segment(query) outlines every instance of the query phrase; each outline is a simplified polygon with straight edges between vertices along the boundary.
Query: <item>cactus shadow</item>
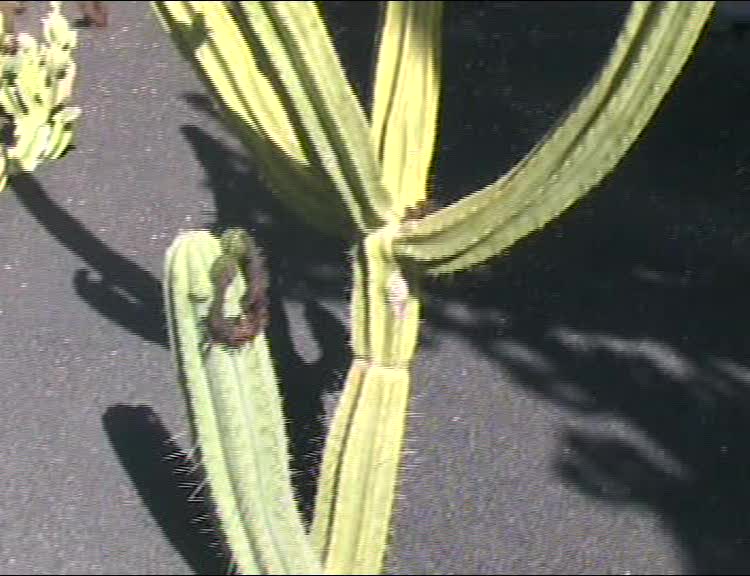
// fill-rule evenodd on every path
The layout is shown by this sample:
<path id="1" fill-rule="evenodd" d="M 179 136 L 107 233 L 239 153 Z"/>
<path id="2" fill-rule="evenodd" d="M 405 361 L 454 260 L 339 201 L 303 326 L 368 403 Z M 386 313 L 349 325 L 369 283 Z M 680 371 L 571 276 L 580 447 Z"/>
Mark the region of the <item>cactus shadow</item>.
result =
<path id="1" fill-rule="evenodd" d="M 149 341 L 165 346 L 167 342 L 165 318 L 160 282 L 138 265 L 109 248 L 82 224 L 52 200 L 36 178 L 31 173 L 22 173 L 11 176 L 10 183 L 22 205 L 58 242 L 87 263 L 94 270 L 81 269 L 75 272 L 73 281 L 77 294 L 97 311 L 117 324 Z"/>
<path id="2" fill-rule="evenodd" d="M 186 452 L 177 445 L 156 413 L 148 406 L 117 405 L 108 408 L 102 417 L 102 424 L 115 453 L 132 481 L 141 499 L 172 545 L 197 574 L 227 574 L 230 567 L 230 556 L 215 527 L 213 510 L 205 490 L 190 494 L 204 483 L 203 471 Z"/>
<path id="3" fill-rule="evenodd" d="M 185 134 L 190 136 L 211 178 L 221 173 L 229 178 L 216 186 L 216 214 L 206 218 L 206 227 L 219 231 L 230 226 L 254 227 L 245 215 L 254 214 L 260 223 L 258 236 L 263 245 L 286 246 L 288 251 L 268 251 L 273 285 L 270 296 L 271 321 L 268 332 L 274 351 L 274 359 L 290 424 L 291 449 L 295 488 L 303 510 L 309 519 L 314 497 L 318 455 L 324 431 L 323 392 L 338 380 L 338 375 L 348 363 L 345 329 L 329 311 L 317 304 L 318 296 L 338 294 L 342 291 L 340 280 L 330 278 L 335 267 L 330 260 L 313 258 L 313 254 L 342 252 L 341 244 L 322 248 L 306 245 L 307 253 L 300 254 L 296 247 L 290 247 L 288 235 L 262 224 L 268 213 L 255 210 L 256 197 L 236 188 L 233 183 L 247 183 L 248 174 L 230 165 L 245 160 L 239 156 L 234 157 L 208 136 L 201 141 L 201 131 L 192 132 L 188 129 Z M 83 225 L 53 201 L 33 175 L 21 173 L 11 177 L 11 186 L 22 205 L 56 240 L 92 267 L 75 271 L 73 281 L 77 294 L 94 309 L 120 326 L 149 341 L 166 346 L 167 340 L 161 283 L 141 267 L 109 248 Z M 284 297 L 304 301 L 306 319 L 311 325 L 321 353 L 315 362 L 305 363 L 291 345 L 289 320 L 283 306 Z M 109 409 L 104 418 L 116 429 L 118 420 L 129 417 L 146 421 L 152 418 L 140 408 L 131 414 L 124 408 Z M 133 479 L 139 484 L 139 491 L 163 494 L 174 484 L 161 483 L 147 488 L 148 476 Z M 179 521 L 167 518 L 169 511 L 147 503 L 161 525 L 172 526 Z M 317 260 L 327 273 L 313 276 L 316 281 L 309 285 L 309 270 Z M 185 505 L 184 497 L 176 488 L 170 498 L 176 511 Z M 145 430 L 138 441 L 150 446 Z M 202 573 L 218 573 L 210 565 L 206 570 L 195 568 Z M 209 149 L 214 149 L 213 162 L 204 153 Z M 192 559 L 191 565 L 205 565 L 204 560 Z M 276 234 L 277 239 L 269 242 L 267 234 Z M 229 163 L 216 162 L 217 158 L 228 159 Z M 275 209 L 266 203 L 266 210 Z M 130 456 L 118 453 L 123 459 Z M 138 471 L 139 462 L 133 464 Z"/>
<path id="4" fill-rule="evenodd" d="M 746 573 L 750 566 L 750 456 L 745 439 L 750 435 L 750 379 L 745 322 L 750 281 L 750 234 L 746 218 L 750 211 L 750 150 L 747 144 L 750 120 L 744 111 L 750 92 L 750 72 L 745 61 L 749 37 L 705 33 L 686 69 L 635 148 L 601 186 L 542 231 L 516 244 L 503 259 L 445 283 L 431 283 L 425 317 L 430 327 L 470 342 L 478 353 L 495 361 L 508 376 L 504 384 L 554 403 L 565 411 L 567 422 L 559 427 L 559 456 L 551 466 L 560 481 L 595 499 L 626 508 L 639 506 L 656 512 L 664 528 L 678 543 L 687 573 Z M 463 125 L 445 125 L 444 146 L 451 152 L 442 185 L 490 171 L 486 166 L 474 170 L 475 150 L 526 149 L 528 133 L 498 135 L 472 130 L 495 105 L 483 99 L 502 87 L 482 86 L 487 94 L 468 107 L 461 91 L 446 93 L 446 109 L 461 109 Z M 522 95 L 531 111 L 542 96 Z M 456 85 L 473 86 L 473 79 L 465 74 Z M 513 126 L 502 114 L 495 121 L 502 126 Z M 542 125 L 530 139 L 540 138 L 547 128 Z M 469 310 L 460 317 L 454 311 L 459 304 Z M 602 420 L 618 430 L 602 430 Z M 524 444 L 523 429 L 514 441 Z"/>

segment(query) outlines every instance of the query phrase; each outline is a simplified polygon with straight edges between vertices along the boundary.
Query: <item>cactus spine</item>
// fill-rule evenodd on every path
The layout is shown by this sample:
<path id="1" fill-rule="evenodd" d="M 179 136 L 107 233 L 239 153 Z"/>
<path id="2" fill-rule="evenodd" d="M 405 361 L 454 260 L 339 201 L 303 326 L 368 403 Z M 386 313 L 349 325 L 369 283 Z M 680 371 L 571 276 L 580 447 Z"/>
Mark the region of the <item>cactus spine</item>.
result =
<path id="1" fill-rule="evenodd" d="M 427 181 L 435 143 L 440 83 L 441 7 L 440 2 L 388 2 L 380 44 L 372 116 L 369 125 L 346 79 L 315 4 L 308 2 L 158 2 L 153 2 L 156 15 L 222 105 L 228 122 L 237 130 L 267 174 L 275 195 L 310 223 L 327 232 L 345 231 L 353 243 L 352 344 L 354 359 L 327 438 L 310 537 L 327 574 L 375 573 L 381 570 L 396 486 L 409 394 L 409 368 L 417 343 L 419 312 L 418 286 L 414 271 L 437 275 L 465 269 L 496 255 L 522 237 L 545 225 L 601 181 L 632 146 L 685 64 L 712 8 L 712 2 L 634 3 L 608 62 L 564 120 L 505 177 L 456 203 L 424 217 L 412 216 L 427 193 Z"/>

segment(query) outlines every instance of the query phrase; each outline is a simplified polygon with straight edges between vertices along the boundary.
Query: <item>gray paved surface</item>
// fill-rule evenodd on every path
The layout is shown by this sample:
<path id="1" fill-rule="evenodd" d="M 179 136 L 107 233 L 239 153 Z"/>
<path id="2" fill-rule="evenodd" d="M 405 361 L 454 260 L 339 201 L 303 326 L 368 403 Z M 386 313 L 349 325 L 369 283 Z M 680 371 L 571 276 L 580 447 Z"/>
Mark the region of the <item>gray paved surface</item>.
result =
<path id="1" fill-rule="evenodd" d="M 490 267 L 429 286 L 423 345 L 415 371 L 409 446 L 388 567 L 391 573 L 746 573 L 750 566 L 750 365 L 747 340 L 750 285 L 750 122 L 750 38 L 727 32 L 704 37 L 696 56 L 646 135 L 610 179 L 563 218 Z M 347 275 L 343 247 L 314 235 L 270 202 L 237 144 L 213 118 L 202 88 L 141 2 L 117 2 L 109 29 L 80 31 L 78 101 L 84 111 L 75 150 L 66 158 L 16 182 L 16 191 L 0 196 L 0 437 L 0 573 L 159 574 L 209 573 L 224 569 L 191 519 L 203 512 L 201 502 L 190 503 L 175 461 L 167 460 L 170 436 L 188 430 L 165 343 L 159 288 L 163 252 L 179 229 L 244 223 L 252 225 L 269 254 L 275 285 L 271 333 L 295 431 L 295 467 L 308 466 L 322 432 L 320 423 L 347 363 L 344 330 Z M 445 200 L 476 189 L 511 166 L 564 110 L 604 58 L 626 9 L 624 3 L 450 3 L 447 14 L 446 94 L 435 193 Z M 366 90 L 375 12 L 370 4 L 331 3 L 332 27 L 358 89 Z M 309 499 L 311 476 L 300 475 L 300 492 Z"/>

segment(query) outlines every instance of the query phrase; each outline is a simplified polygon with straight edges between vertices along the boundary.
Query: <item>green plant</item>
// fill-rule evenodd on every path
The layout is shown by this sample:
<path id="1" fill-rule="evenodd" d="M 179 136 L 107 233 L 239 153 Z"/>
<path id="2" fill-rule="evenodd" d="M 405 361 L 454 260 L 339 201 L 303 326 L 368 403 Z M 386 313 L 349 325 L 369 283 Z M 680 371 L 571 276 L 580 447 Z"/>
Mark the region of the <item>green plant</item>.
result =
<path id="1" fill-rule="evenodd" d="M 11 133 L 12 144 L 0 144 L 0 190 L 4 189 L 8 174 L 33 171 L 41 162 L 59 158 L 67 149 L 72 139 L 72 127 L 75 120 L 80 114 L 80 109 L 68 106 L 76 70 L 71 54 L 77 43 L 77 33 L 71 29 L 60 8 L 60 2 L 50 2 L 50 12 L 43 22 L 44 43 L 40 43 L 28 33 L 13 34 L 3 31 L 0 54 L 0 103 L 5 129 Z M 5 30 L 2 25 L 3 14 L 0 12 L 0 30 Z"/>
<path id="2" fill-rule="evenodd" d="M 419 314 L 419 276 L 454 273 L 476 265 L 505 251 L 516 241 L 551 221 L 604 178 L 634 143 L 685 64 L 713 5 L 706 2 L 634 3 L 607 63 L 565 118 L 503 178 L 447 207 L 425 216 L 416 209 L 427 197 L 427 181 L 435 143 L 439 95 L 442 4 L 435 2 L 387 2 L 378 56 L 372 112 L 369 122 L 345 77 L 317 8 L 310 2 L 153 2 L 154 11 L 220 103 L 227 118 L 263 168 L 275 194 L 309 223 L 331 234 L 345 234 L 353 246 L 353 287 L 351 309 L 353 361 L 327 438 L 309 542 L 286 495 L 284 514 L 254 515 L 239 535 L 239 516 L 244 502 L 264 500 L 258 487 L 288 484 L 288 471 L 279 464 L 249 483 L 241 471 L 250 469 L 252 459 L 273 458 L 286 462 L 282 421 L 249 400 L 256 386 L 275 387 L 272 372 L 242 359 L 268 352 L 263 336 L 237 347 L 201 352 L 199 333 L 213 298 L 225 297 L 217 270 L 218 240 L 201 231 L 178 237 L 167 255 L 165 286 L 175 353 L 185 378 L 197 440 L 202 451 L 219 455 L 205 459 L 208 480 L 239 569 L 244 573 L 289 571 L 291 559 L 307 558 L 300 571 L 315 571 L 319 557 L 326 573 L 375 573 L 381 569 L 396 484 L 409 394 L 409 367 L 416 348 Z M 238 310 L 244 280 L 236 273 L 225 304 Z M 260 420 L 277 443 L 251 443 Z M 234 435 L 253 445 L 241 450 L 233 448 Z M 222 370 L 211 366 L 220 356 L 228 367 Z M 272 565 L 269 558 L 287 555 L 286 561 Z M 276 534 L 275 539 L 260 538 L 261 531 Z"/>
<path id="3" fill-rule="evenodd" d="M 179 237 L 167 253 L 167 279 L 165 286 L 172 349 L 178 351 L 178 367 L 184 376 L 201 446 L 201 455 L 225 535 L 242 571 L 250 573 L 321 573 L 320 565 L 307 538 L 292 497 L 281 403 L 265 335 L 259 333 L 251 344 L 235 348 L 213 341 L 206 322 L 217 300 L 226 300 L 226 312 L 233 316 L 242 312 L 238 304 L 242 295 L 258 278 L 251 278 L 249 287 L 244 275 L 238 273 L 240 259 L 248 255 L 248 241 L 241 232 L 229 231 L 221 242 L 207 232 L 197 231 Z M 257 521 L 242 522 L 241 518 L 251 518 Z"/>

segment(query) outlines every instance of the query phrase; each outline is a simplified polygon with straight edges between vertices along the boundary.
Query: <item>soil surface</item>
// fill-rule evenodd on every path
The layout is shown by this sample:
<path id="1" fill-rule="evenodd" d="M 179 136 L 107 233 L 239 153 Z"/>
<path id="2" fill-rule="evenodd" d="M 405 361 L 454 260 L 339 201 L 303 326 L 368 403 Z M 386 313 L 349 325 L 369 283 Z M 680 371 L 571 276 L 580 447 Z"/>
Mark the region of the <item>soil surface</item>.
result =
<path id="1" fill-rule="evenodd" d="M 554 223 L 481 269 L 427 284 L 422 348 L 416 361 L 406 454 L 387 570 L 393 574 L 533 574 L 746 573 L 750 568 L 750 351 L 747 335 L 750 286 L 750 38 L 738 27 L 704 32 L 694 57 L 637 145 L 606 181 Z M 275 203 L 239 144 L 217 119 L 205 90 L 143 2 L 114 3 L 107 28 L 80 29 L 75 104 L 83 108 L 74 151 L 13 183 L 0 197 L 0 402 L 6 409 L 0 421 L 0 574 L 222 574 L 227 567 L 214 533 L 199 519 L 207 511 L 177 450 L 191 448 L 185 406 L 167 349 L 160 283 L 165 249 L 180 230 L 241 225 L 253 230 L 269 259 L 271 320 L 268 333 L 284 387 L 301 502 L 309 510 L 326 411 L 330 411 L 348 363 L 346 244 L 316 235 Z M 446 4 L 445 92 L 433 190 L 443 204 L 488 184 L 517 162 L 564 112 L 603 62 L 627 11 L 627 3 L 463 2 Z M 323 9 L 351 80 L 362 97 L 368 97 L 377 9 L 374 3 L 323 2 Z"/>

